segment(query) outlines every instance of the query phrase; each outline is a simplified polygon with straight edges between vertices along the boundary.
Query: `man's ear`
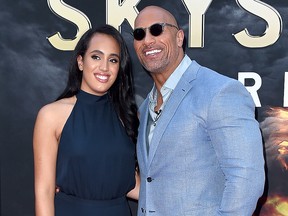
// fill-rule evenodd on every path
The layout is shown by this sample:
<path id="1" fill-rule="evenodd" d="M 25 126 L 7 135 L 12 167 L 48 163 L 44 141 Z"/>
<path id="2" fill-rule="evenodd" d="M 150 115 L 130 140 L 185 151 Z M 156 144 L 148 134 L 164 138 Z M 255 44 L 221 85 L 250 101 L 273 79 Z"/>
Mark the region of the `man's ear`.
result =
<path id="1" fill-rule="evenodd" d="M 182 47 L 184 40 L 185 34 L 184 36 L 184 31 L 181 29 L 179 29 L 177 33 L 177 45 L 180 47 Z"/>

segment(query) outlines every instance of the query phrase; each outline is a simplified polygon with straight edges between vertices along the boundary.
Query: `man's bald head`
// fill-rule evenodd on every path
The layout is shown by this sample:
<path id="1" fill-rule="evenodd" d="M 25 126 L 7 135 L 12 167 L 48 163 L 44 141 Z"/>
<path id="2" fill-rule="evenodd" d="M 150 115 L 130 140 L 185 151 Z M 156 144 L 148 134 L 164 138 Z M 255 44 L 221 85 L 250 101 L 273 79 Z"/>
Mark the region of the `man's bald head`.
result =
<path id="1" fill-rule="evenodd" d="M 178 27 L 178 24 L 174 16 L 168 11 L 160 7 L 156 6 L 148 6 L 146 7 L 140 11 L 136 19 L 135 20 L 134 26 L 137 27 L 137 23 L 143 19 L 147 19 L 147 17 L 154 18 L 159 22 L 163 22 L 172 24 Z"/>

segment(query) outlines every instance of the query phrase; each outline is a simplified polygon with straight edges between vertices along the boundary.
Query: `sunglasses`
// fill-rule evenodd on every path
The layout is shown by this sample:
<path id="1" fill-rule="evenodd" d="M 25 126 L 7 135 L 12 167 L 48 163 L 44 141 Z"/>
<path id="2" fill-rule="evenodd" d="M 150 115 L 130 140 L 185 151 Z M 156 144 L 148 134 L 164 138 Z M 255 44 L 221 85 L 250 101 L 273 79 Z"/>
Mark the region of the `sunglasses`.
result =
<path id="1" fill-rule="evenodd" d="M 178 30 L 180 29 L 176 26 L 168 23 L 156 23 L 146 28 L 137 28 L 133 31 L 133 35 L 135 40 L 140 41 L 144 39 L 146 35 L 146 29 L 149 29 L 150 34 L 153 36 L 157 36 L 161 35 L 164 29 L 164 26 L 167 26 L 176 28 Z"/>

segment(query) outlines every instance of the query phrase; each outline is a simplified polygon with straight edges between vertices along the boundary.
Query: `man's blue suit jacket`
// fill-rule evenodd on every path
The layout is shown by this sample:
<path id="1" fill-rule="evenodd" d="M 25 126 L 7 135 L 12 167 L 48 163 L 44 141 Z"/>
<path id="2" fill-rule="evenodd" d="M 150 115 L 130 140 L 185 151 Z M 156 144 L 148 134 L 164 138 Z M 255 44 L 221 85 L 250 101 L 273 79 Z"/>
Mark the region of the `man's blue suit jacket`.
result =
<path id="1" fill-rule="evenodd" d="M 147 97 L 140 108 L 140 123 L 137 147 L 137 153 L 141 176 L 141 183 L 140 196 L 138 204 L 138 216 L 146 215 L 161 216 L 207 216 L 218 215 L 241 216 L 251 216 L 256 206 L 258 198 L 262 195 L 265 182 L 262 140 L 258 123 L 255 119 L 255 105 L 250 95 L 243 85 L 238 81 L 219 74 L 193 61 L 181 78 L 167 103 L 154 131 L 149 150 L 147 155 L 147 122 L 149 117 L 148 106 L 149 101 Z"/>

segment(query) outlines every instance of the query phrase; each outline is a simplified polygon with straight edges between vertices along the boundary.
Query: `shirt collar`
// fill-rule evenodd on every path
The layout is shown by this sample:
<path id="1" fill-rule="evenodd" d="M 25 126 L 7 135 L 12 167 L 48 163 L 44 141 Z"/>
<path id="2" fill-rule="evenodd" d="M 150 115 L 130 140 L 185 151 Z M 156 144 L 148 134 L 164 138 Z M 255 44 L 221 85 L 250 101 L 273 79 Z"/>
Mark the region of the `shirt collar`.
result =
<path id="1" fill-rule="evenodd" d="M 173 91 L 176 87 L 179 81 L 184 73 L 192 62 L 190 58 L 189 58 L 186 54 L 180 63 L 175 70 L 166 81 L 163 86 L 162 86 L 160 91 L 163 99 L 163 103 L 160 108 L 160 110 L 162 110 L 169 99 Z M 154 112 L 154 109 L 157 104 L 157 93 L 156 89 L 155 84 L 154 84 L 152 89 L 149 94 L 149 112 L 151 117 L 154 122 L 154 124 L 160 116 Z M 155 128 L 155 123 L 154 125 Z"/>
<path id="2" fill-rule="evenodd" d="M 182 60 L 178 66 L 175 70 L 170 76 L 164 84 L 161 89 L 162 92 L 163 87 L 165 87 L 174 90 L 182 76 L 187 69 L 191 63 L 192 62 L 190 58 L 185 54 L 184 58 Z"/>
<path id="3" fill-rule="evenodd" d="M 162 95 L 166 95 L 165 94 L 168 88 L 168 91 L 170 91 L 174 90 L 182 76 L 192 62 L 188 55 L 185 54 L 184 58 L 182 60 L 175 70 L 166 81 L 162 87 L 161 87 L 160 91 Z M 155 84 L 154 84 L 152 89 L 149 94 L 150 101 L 154 101 L 157 95 Z"/>

